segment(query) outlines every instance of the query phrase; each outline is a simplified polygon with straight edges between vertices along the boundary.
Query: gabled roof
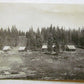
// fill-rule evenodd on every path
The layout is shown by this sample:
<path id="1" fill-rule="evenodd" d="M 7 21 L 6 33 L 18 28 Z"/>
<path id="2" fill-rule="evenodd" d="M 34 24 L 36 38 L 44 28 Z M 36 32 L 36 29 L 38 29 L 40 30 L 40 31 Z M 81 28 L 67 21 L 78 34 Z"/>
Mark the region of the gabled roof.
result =
<path id="1" fill-rule="evenodd" d="M 24 46 L 21 47 L 20 46 L 18 50 L 20 51 L 21 50 L 25 50 L 27 48 Z"/>
<path id="2" fill-rule="evenodd" d="M 44 44 L 43 46 L 42 44 L 42 49 L 44 49 L 48 48 L 46 44 Z"/>
<path id="3" fill-rule="evenodd" d="M 43 44 L 45 45 L 42 45 L 42 49 L 44 49 L 48 48 L 47 44 Z M 54 49 L 55 45 L 55 44 L 53 44 L 52 46 Z"/>
<path id="4" fill-rule="evenodd" d="M 10 50 L 12 48 L 9 46 L 5 46 L 4 45 L 3 50 Z"/>
<path id="5" fill-rule="evenodd" d="M 66 45 L 68 49 L 75 49 L 77 48 L 73 45 Z"/>

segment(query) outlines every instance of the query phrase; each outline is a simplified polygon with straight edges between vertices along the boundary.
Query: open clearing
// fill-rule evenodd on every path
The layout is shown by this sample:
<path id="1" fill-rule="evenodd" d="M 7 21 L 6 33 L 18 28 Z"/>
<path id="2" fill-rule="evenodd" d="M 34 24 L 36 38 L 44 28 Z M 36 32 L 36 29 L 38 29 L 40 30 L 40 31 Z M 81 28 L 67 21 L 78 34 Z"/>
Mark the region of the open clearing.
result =
<path id="1" fill-rule="evenodd" d="M 43 54 L 43 53 L 39 51 L 25 52 L 19 52 L 14 50 L 6 52 L 0 53 L 0 71 L 5 70 L 14 70 L 19 72 L 22 71 L 20 72 L 25 72 L 26 74 L 26 79 L 34 79 L 55 80 L 71 79 L 75 80 L 78 79 L 84 80 L 84 49 L 78 49 L 74 52 L 68 52 L 64 51 L 63 53 L 59 53 L 59 55 L 51 55 Z"/>

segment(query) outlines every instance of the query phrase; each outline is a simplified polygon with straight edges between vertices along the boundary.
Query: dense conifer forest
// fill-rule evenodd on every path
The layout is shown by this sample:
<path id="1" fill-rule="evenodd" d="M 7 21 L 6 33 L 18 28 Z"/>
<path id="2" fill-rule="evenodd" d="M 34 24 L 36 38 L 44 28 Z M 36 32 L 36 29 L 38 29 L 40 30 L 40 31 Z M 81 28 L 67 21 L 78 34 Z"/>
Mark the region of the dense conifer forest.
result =
<path id="1" fill-rule="evenodd" d="M 50 25 L 50 26 L 46 28 L 46 27 L 41 28 L 39 29 L 38 27 L 36 31 L 32 30 L 35 28 L 31 27 L 33 28 L 29 28 L 29 30 L 25 32 L 21 31 L 16 28 L 16 26 L 12 26 L 12 28 L 8 28 L 6 29 L 0 28 L 0 49 L 2 49 L 2 47 L 6 45 L 12 46 L 16 47 L 14 46 L 17 46 L 18 40 L 18 36 L 26 36 L 27 40 L 27 47 L 29 47 L 31 49 L 37 49 L 41 48 L 42 44 L 47 43 L 49 47 L 48 47 L 50 51 L 51 49 L 51 45 L 52 47 L 53 43 L 57 45 L 58 47 L 60 43 L 62 46 L 63 46 L 67 44 L 73 44 L 78 47 L 84 48 L 84 28 L 74 29 L 70 29 L 72 28 L 67 29 L 63 27 L 55 26 L 57 27 Z"/>

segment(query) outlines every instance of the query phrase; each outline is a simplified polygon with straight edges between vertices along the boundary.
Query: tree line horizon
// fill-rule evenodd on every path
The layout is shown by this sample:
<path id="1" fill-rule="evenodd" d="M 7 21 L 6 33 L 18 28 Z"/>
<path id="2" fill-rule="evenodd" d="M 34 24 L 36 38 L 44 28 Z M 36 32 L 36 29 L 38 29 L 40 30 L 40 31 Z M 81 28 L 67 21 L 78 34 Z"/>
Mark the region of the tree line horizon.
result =
<path id="1" fill-rule="evenodd" d="M 77 47 L 81 47 L 84 48 L 84 27 L 77 29 L 66 29 L 62 27 L 61 28 L 58 26 L 54 27 L 56 26 L 52 26 L 52 24 L 48 27 L 44 27 L 40 29 L 38 27 L 36 31 L 33 30 L 33 27 L 29 28 L 29 30 L 25 32 L 17 29 L 16 26 L 12 26 L 12 28 L 8 28 L 6 29 L 0 28 L 0 49 L 4 46 L 8 45 L 10 46 L 14 46 L 14 47 L 18 45 L 18 37 L 21 36 L 26 36 L 27 40 L 27 44 L 26 47 L 29 47 L 31 49 L 37 49 L 41 48 L 44 43 L 47 43 L 48 45 L 48 50 L 50 51 L 52 50 L 51 47 L 53 44 L 54 43 L 57 47 L 58 49 L 60 44 L 63 46 L 67 44 L 73 44 L 77 46 Z"/>

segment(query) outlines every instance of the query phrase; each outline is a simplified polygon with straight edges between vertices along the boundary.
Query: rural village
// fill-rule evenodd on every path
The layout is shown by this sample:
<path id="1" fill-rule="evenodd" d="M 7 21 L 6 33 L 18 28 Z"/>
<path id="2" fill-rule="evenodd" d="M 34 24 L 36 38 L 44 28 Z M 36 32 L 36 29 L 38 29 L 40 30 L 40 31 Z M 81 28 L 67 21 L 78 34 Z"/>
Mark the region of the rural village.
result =
<path id="1" fill-rule="evenodd" d="M 75 80 L 84 80 L 84 28 L 76 30 L 75 29 L 71 30 L 65 30 L 63 27 L 59 28 L 59 26 L 55 27 L 54 28 L 51 24 L 50 27 L 45 28 L 44 26 L 40 31 L 38 27 L 37 31 L 33 31 L 33 28 L 30 28 L 29 31 L 25 32 L 17 30 L 16 26 L 12 26 L 12 29 L 8 28 L 4 30 L 2 27 L 0 30 L 0 79 L 32 79 L 37 80 L 35 79 L 46 80 L 72 80 L 70 79 Z"/>

